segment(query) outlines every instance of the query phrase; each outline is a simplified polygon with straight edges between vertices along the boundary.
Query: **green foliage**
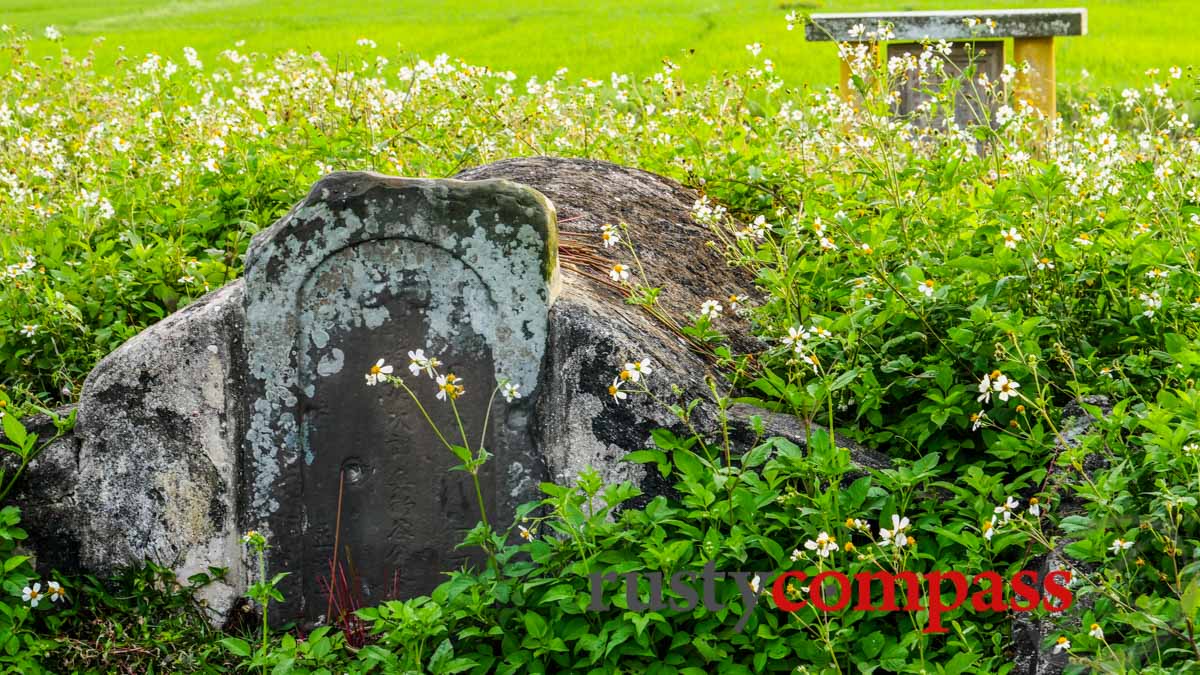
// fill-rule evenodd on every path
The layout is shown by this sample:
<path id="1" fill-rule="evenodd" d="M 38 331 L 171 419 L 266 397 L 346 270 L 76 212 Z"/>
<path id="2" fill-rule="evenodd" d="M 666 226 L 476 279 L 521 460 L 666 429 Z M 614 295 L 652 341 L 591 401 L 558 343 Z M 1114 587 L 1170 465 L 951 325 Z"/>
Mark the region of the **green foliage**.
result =
<path id="1" fill-rule="evenodd" d="M 220 672 L 230 665 L 223 650 L 214 642 L 219 634 L 209 623 L 211 615 L 204 602 L 195 596 L 207 586 L 225 576 L 227 570 L 215 568 L 181 583 L 173 570 L 149 562 L 128 568 L 112 578 L 101 580 L 89 575 L 70 579 L 70 592 L 54 611 L 42 614 L 41 632 L 53 647 L 41 662 L 54 672 Z"/>
<path id="2" fill-rule="evenodd" d="M 11 668 L 25 672 L 41 672 L 38 657 L 50 651 L 50 643 L 39 636 L 31 626 L 37 622 L 34 616 L 35 609 L 17 601 L 36 578 L 27 556 L 17 554 L 16 549 L 27 536 L 26 532 L 19 527 L 20 517 L 19 509 L 13 506 L 3 506 L 0 511 L 0 595 L 0 662 Z"/>

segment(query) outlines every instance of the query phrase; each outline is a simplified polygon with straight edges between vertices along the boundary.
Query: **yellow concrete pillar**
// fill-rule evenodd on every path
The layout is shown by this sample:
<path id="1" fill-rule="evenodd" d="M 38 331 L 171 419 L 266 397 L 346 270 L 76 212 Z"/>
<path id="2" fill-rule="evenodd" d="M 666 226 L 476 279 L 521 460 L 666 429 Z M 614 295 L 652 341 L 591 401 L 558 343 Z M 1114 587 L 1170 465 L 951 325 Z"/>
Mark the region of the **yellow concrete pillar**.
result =
<path id="1" fill-rule="evenodd" d="M 1023 99 L 1044 113 L 1049 120 L 1053 120 L 1056 113 L 1056 95 L 1054 37 L 1014 38 L 1013 62 L 1018 68 L 1024 62 L 1028 62 L 1030 69 L 1027 74 L 1018 74 L 1015 84 L 1014 92 L 1017 100 Z"/>
<path id="2" fill-rule="evenodd" d="M 840 84 L 839 86 L 841 95 L 845 100 L 849 102 L 853 100 L 853 91 L 851 82 L 852 74 L 850 64 L 846 59 L 839 58 L 840 70 Z"/>

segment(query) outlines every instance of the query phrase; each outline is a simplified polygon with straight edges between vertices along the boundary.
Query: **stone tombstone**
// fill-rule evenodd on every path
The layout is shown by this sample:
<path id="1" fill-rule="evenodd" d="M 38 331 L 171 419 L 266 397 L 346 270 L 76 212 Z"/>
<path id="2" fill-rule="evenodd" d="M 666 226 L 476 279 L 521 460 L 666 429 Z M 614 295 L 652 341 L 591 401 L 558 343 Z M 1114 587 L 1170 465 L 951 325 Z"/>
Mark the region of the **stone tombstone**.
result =
<path id="1" fill-rule="evenodd" d="M 954 122 L 960 126 L 988 123 L 992 125 L 997 106 L 992 92 L 979 85 L 978 79 L 985 74 L 989 83 L 999 82 L 1004 66 L 1004 42 L 999 40 L 956 42 L 951 44 L 950 55 L 943 57 L 945 77 L 926 76 L 923 81 L 918 81 L 918 74 L 915 69 L 910 72 L 910 80 L 902 84 L 899 90 L 900 99 L 895 106 L 895 113 L 903 118 L 915 114 L 922 103 L 932 98 L 929 92 L 938 92 L 945 79 L 960 78 L 961 84 L 955 95 Z M 921 43 L 888 43 L 887 48 L 888 59 L 902 57 L 905 53 L 920 54 L 924 47 Z M 940 113 L 934 117 L 917 114 L 913 122 L 923 127 L 941 127 L 944 121 L 944 113 Z M 972 66 L 974 70 L 972 78 L 963 76 Z"/>
<path id="2" fill-rule="evenodd" d="M 350 589 L 365 604 L 429 593 L 452 570 L 480 559 L 468 549 L 455 549 L 481 516 L 470 475 L 449 470 L 459 462 L 439 440 L 408 395 L 390 385 L 366 386 L 365 375 L 380 357 L 396 368 L 450 442 L 479 447 L 485 416 L 490 419 L 483 445 L 494 455 L 480 475 L 489 519 L 502 530 L 510 524 L 515 505 L 533 498 L 544 471 L 531 443 L 531 407 L 546 344 L 548 313 L 558 282 L 555 208 L 538 191 L 507 181 L 417 180 L 343 171 L 320 180 L 301 204 L 253 240 L 247 254 L 245 302 L 249 405 L 243 454 L 245 523 L 268 534 L 270 573 L 289 572 L 282 589 L 287 599 L 278 619 L 315 619 L 327 612 L 326 588 L 335 546 Z M 407 352 L 418 349 L 443 361 L 443 370 L 463 378 L 467 392 L 458 402 L 466 444 L 448 404 L 435 398 L 437 386 L 428 376 L 409 373 Z M 503 376 L 519 386 L 523 397 L 510 403 L 489 395 Z"/>

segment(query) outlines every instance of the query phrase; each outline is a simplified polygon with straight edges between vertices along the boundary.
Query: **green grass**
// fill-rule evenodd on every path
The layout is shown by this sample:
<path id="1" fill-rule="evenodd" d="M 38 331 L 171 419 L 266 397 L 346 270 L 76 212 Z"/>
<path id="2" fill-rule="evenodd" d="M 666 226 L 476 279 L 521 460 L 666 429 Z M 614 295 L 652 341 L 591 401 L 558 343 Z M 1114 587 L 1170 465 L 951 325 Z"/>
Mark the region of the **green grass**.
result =
<path id="1" fill-rule="evenodd" d="M 76 3 L 59 0 L 0 0 L 0 21 L 41 36 L 42 27 L 53 24 L 64 33 L 66 46 L 80 49 L 100 35 L 136 56 L 152 50 L 178 59 L 182 46 L 194 46 L 206 60 L 242 39 L 246 50 L 273 52 L 287 48 L 316 49 L 332 56 L 355 48 L 356 38 L 371 37 L 385 55 L 396 56 L 396 48 L 430 57 L 442 52 L 520 75 L 547 75 L 566 65 L 574 75 L 601 78 L 614 71 L 644 74 L 655 69 L 663 56 L 684 64 L 683 76 L 693 80 L 752 62 L 743 46 L 760 41 L 789 83 L 831 84 L 836 80 L 835 49 L 828 43 L 806 44 L 801 30 L 787 32 L 783 16 L 792 9 L 802 12 L 964 8 L 1043 7 L 1079 4 L 1066 1 L 911 0 L 898 3 L 879 0 L 840 0 L 788 2 L 777 0 L 569 0 L 530 2 L 507 0 L 409 0 L 402 2 L 343 0 L 331 4 L 295 0 L 97 0 Z M 1101 0 L 1088 2 L 1090 35 L 1058 41 L 1059 81 L 1070 83 L 1085 68 L 1101 81 L 1119 86 L 1136 83 L 1146 68 L 1200 63 L 1200 41 L 1186 39 L 1179 30 L 1200 24 L 1200 3 L 1195 0 Z M 47 40 L 35 42 L 39 54 L 55 53 Z M 112 60 L 113 51 L 105 49 L 101 60 Z"/>

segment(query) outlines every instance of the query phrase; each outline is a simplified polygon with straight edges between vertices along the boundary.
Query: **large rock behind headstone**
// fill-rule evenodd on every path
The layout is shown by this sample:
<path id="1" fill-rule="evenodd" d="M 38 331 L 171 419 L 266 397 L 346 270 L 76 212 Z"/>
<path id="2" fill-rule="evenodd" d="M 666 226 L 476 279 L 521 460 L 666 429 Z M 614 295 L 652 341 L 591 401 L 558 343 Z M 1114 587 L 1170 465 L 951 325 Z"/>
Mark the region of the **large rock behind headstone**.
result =
<path id="1" fill-rule="evenodd" d="M 595 160 L 534 157 L 506 160 L 463 172 L 457 177 L 468 180 L 504 178 L 533 187 L 553 201 L 559 214 L 563 288 L 550 313 L 550 337 L 536 417 L 539 444 L 552 480 L 568 484 L 588 465 L 598 470 L 607 482 L 630 480 L 651 496 L 666 488 L 654 468 L 620 461 L 627 452 L 652 447 L 651 431 L 667 427 L 685 433 L 679 420 L 660 404 L 638 394 L 618 403 L 606 391 L 623 362 L 649 356 L 656 370 L 647 381 L 658 398 L 667 402 L 712 401 L 706 378 L 720 378 L 707 358 L 645 309 L 626 303 L 618 289 L 604 281 L 607 269 L 614 262 L 630 263 L 627 251 L 620 247 L 605 249 L 599 241 L 602 226 L 624 222 L 651 284 L 661 287 L 660 304 L 665 313 L 678 319 L 697 314 L 704 300 L 719 300 L 727 311 L 715 324 L 740 352 L 758 349 L 746 322 L 729 310 L 728 296 L 736 294 L 752 298 L 756 293 L 748 273 L 728 266 L 721 252 L 708 245 L 711 233 L 691 216 L 699 194 L 670 179 L 633 168 Z M 715 407 L 703 403 L 694 410 L 693 427 L 715 438 L 720 435 Z M 851 449 L 852 459 L 862 465 L 879 465 L 887 459 L 856 447 Z M 731 412 L 735 425 L 745 429 L 748 415 L 765 412 L 740 405 Z M 802 444 L 804 435 L 771 414 L 772 425 Z"/>

